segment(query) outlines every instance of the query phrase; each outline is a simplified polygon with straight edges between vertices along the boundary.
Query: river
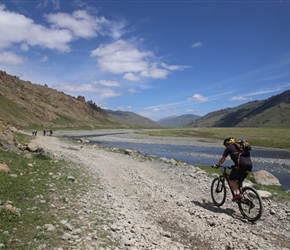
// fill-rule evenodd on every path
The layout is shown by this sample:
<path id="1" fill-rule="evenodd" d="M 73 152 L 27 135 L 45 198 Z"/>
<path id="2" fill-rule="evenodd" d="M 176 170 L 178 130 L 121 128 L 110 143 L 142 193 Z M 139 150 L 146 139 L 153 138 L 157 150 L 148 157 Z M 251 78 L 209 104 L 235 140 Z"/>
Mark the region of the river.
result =
<path id="1" fill-rule="evenodd" d="M 157 157 L 175 158 L 192 165 L 198 164 L 211 166 L 216 163 L 221 156 L 224 148 L 222 147 L 198 146 L 170 145 L 153 143 L 146 143 L 146 140 L 139 142 L 122 141 L 121 135 L 116 139 L 116 133 L 114 139 L 108 139 L 108 136 L 112 136 L 112 134 L 87 134 L 85 137 L 87 139 L 92 143 L 96 143 L 104 147 L 136 150 L 145 155 L 153 155 Z M 283 190 L 290 190 L 290 154 L 289 150 L 272 149 L 253 147 L 251 152 L 251 156 L 253 163 L 253 171 L 264 170 L 270 172 L 279 179 Z M 71 135 L 64 136 L 74 139 L 84 138 L 84 136 L 84 135 L 75 136 Z M 233 161 L 227 159 L 224 165 L 231 165 Z"/>

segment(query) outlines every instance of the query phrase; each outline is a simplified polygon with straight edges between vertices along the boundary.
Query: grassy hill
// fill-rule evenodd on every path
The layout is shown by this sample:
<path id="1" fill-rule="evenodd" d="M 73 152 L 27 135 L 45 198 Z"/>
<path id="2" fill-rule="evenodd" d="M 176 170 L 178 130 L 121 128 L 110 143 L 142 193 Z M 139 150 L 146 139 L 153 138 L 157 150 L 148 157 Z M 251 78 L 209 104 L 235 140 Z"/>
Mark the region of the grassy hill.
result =
<path id="1" fill-rule="evenodd" d="M 116 119 L 107 113 L 91 101 L 86 101 L 84 97 L 80 96 L 77 98 L 71 96 L 39 84 L 34 84 L 28 81 L 24 81 L 15 76 L 12 76 L 0 70 L 0 121 L 18 127 L 40 129 L 67 128 L 81 128 L 85 129 L 96 128 L 114 128 L 119 127 L 125 128 L 137 126 L 143 127 L 150 126 L 159 126 L 151 120 L 151 124 L 148 119 L 137 115 L 139 120 L 136 119 L 132 114 L 124 119 Z"/>
<path id="2" fill-rule="evenodd" d="M 254 101 L 243 104 L 233 108 L 224 109 L 209 113 L 208 114 L 189 123 L 188 126 L 193 127 L 282 127 L 286 128 L 290 127 L 290 89 L 280 94 L 273 96 L 267 99 L 259 101 Z"/>

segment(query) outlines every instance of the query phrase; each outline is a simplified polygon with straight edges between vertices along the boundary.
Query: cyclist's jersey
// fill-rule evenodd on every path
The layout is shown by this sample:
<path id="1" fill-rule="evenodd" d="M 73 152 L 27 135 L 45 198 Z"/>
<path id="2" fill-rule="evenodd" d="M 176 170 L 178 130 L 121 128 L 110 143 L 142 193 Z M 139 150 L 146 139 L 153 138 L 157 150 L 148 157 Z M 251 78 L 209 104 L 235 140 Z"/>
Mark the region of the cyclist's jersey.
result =
<path id="1" fill-rule="evenodd" d="M 223 156 L 224 157 L 226 158 L 229 154 L 235 165 L 236 166 L 242 167 L 245 166 L 251 166 L 252 164 L 252 162 L 249 154 L 249 156 L 240 155 L 239 157 L 239 152 L 235 145 L 233 144 L 229 144 L 224 151 Z M 238 158 L 240 158 L 239 162 L 238 164 Z"/>

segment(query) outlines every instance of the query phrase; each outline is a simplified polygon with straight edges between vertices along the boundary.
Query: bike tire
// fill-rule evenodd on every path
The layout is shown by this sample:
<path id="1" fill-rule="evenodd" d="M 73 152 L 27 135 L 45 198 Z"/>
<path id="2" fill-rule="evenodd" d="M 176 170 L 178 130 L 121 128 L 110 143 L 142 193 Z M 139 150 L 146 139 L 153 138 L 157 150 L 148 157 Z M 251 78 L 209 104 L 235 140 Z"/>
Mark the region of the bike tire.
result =
<path id="1" fill-rule="evenodd" d="M 245 218 L 249 221 L 254 222 L 260 219 L 263 213 L 263 203 L 262 199 L 259 194 L 258 191 L 251 187 L 243 187 L 242 190 L 242 199 L 238 202 L 238 206 L 240 211 L 244 218 Z"/>
<path id="2" fill-rule="evenodd" d="M 226 198 L 226 194 L 225 179 L 222 177 L 217 177 L 212 181 L 211 188 L 211 196 L 214 204 L 219 207 L 223 205 L 225 202 Z"/>

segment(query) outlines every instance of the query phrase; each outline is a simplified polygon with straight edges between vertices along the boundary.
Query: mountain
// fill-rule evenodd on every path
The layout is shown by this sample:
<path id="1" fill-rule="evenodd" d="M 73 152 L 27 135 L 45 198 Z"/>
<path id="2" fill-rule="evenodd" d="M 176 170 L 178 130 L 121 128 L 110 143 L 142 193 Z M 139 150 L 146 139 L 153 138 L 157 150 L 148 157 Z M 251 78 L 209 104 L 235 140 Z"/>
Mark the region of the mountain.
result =
<path id="1" fill-rule="evenodd" d="M 123 124 L 125 124 L 129 126 L 142 127 L 150 127 L 154 128 L 159 127 L 161 126 L 157 123 L 153 121 L 148 118 L 144 117 L 132 112 L 126 111 L 115 111 L 104 109 L 104 113 L 105 112 L 119 122 Z"/>
<path id="2" fill-rule="evenodd" d="M 161 119 L 156 122 L 162 126 L 169 127 L 183 127 L 187 125 L 194 120 L 200 117 L 200 116 L 195 115 L 191 114 L 185 114 L 187 115 L 176 116 L 172 116 Z"/>
<path id="3" fill-rule="evenodd" d="M 169 117 L 155 122 L 147 118 L 128 111 L 118 111 L 104 110 L 99 107 L 92 101 L 86 101 L 83 96 L 73 97 L 64 93 L 47 87 L 46 85 L 34 84 L 28 81 L 23 81 L 16 76 L 12 76 L 3 71 L 0 71 L 0 121 L 21 128 L 49 129 L 58 128 L 80 128 L 84 129 L 93 128 L 121 128 L 140 127 L 155 128 L 159 126 L 181 127 L 187 124 L 190 127 L 284 127 L 290 127 L 290 90 L 261 101 L 253 101 L 233 108 L 229 108 L 209 113 L 205 116 L 199 117 L 192 115 L 184 115 L 176 117 Z"/>
<path id="4" fill-rule="evenodd" d="M 237 107 L 224 109 L 212 112 L 195 120 L 188 124 L 188 126 L 193 127 L 283 127 L 290 128 L 290 90 L 289 90 L 264 100 L 256 101 L 249 102 L 238 106 Z"/>
<path id="5" fill-rule="evenodd" d="M 110 115 L 91 101 L 86 101 L 82 95 L 76 98 L 53 89 L 49 88 L 45 85 L 34 84 L 28 81 L 23 81 L 16 76 L 12 76 L 3 71 L 0 71 L 0 121 L 21 128 L 49 129 L 56 128 L 81 128 L 85 129 L 94 128 L 114 128 L 119 127 L 128 128 L 136 125 L 146 127 L 146 124 L 151 124 L 147 126 L 153 127 L 154 121 L 149 122 L 147 118 L 142 119 L 139 117 L 140 124 L 138 122 L 137 115 L 134 117 L 133 113 L 127 116 L 123 123 L 121 119 L 117 119 Z"/>

